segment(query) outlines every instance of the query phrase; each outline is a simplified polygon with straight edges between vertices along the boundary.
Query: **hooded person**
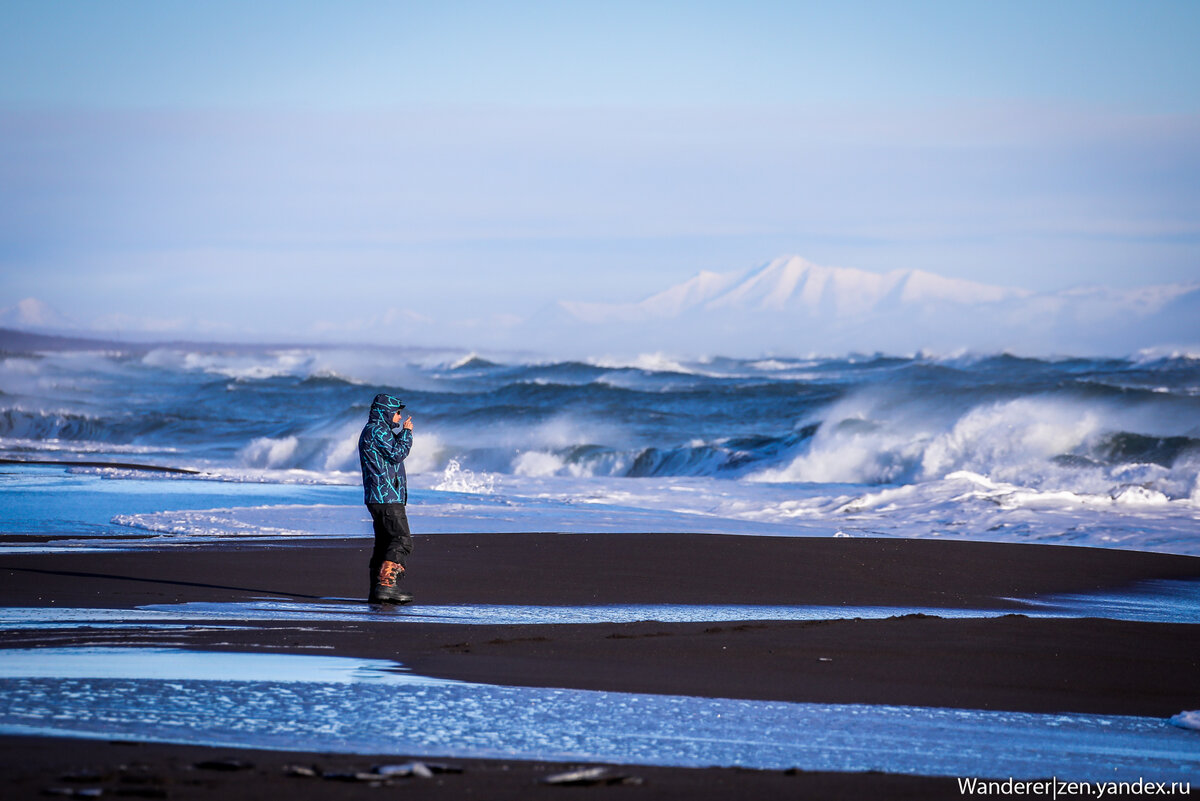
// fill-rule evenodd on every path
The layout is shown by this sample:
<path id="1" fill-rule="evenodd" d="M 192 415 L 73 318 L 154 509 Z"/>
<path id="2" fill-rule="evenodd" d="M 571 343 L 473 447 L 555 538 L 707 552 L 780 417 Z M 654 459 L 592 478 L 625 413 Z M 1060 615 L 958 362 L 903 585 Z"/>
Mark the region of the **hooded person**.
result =
<path id="1" fill-rule="evenodd" d="M 371 603 L 409 603 L 414 597 L 399 588 L 413 544 L 406 512 L 407 494 L 407 480 L 403 462 L 410 451 L 413 439 L 411 415 L 402 424 L 400 411 L 406 407 L 400 399 L 390 394 L 380 393 L 373 398 L 368 421 L 360 436 L 358 445 L 364 489 L 364 500 L 372 518 L 375 541 L 369 567 L 371 584 L 368 599 Z"/>

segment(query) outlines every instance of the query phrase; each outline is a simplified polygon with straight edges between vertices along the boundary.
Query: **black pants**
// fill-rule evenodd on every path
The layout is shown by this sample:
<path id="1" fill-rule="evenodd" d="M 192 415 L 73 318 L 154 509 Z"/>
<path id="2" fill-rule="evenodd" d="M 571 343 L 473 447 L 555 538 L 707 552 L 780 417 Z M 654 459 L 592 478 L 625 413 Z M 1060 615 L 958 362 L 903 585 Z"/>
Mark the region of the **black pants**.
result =
<path id="1" fill-rule="evenodd" d="M 396 562 L 405 567 L 413 546 L 413 542 L 407 518 L 405 505 L 397 503 L 367 504 L 373 523 L 375 542 L 370 564 L 370 574 L 373 580 L 377 575 L 384 561 Z"/>

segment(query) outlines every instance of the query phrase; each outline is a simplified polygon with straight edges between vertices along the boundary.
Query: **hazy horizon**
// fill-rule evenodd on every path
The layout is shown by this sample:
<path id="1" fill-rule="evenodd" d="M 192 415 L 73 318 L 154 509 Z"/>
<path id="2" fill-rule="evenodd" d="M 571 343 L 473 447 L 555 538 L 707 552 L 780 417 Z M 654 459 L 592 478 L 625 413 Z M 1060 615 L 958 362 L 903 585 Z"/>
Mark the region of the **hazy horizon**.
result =
<path id="1" fill-rule="evenodd" d="M 747 270 L 701 274 L 642 298 L 612 303 L 559 300 L 525 317 L 514 316 L 503 325 L 452 328 L 432 319 L 396 318 L 383 327 L 319 336 L 282 332 L 256 333 L 206 330 L 128 330 L 82 325 L 39 299 L 29 298 L 0 311 L 0 328 L 44 334 L 140 344 L 190 343 L 195 345 L 357 347 L 367 345 L 479 353 L 494 358 L 523 353 L 555 358 L 623 358 L 653 356 L 680 358 L 791 356 L 840 356 L 856 353 L 884 353 L 897 356 L 1007 353 L 1035 357 L 1074 355 L 1124 357 L 1153 352 L 1200 354 L 1200 281 L 1117 290 L 1096 286 L 1046 294 L 949 278 L 923 271 L 893 271 L 888 274 L 815 264 L 796 256 L 779 258 Z"/>

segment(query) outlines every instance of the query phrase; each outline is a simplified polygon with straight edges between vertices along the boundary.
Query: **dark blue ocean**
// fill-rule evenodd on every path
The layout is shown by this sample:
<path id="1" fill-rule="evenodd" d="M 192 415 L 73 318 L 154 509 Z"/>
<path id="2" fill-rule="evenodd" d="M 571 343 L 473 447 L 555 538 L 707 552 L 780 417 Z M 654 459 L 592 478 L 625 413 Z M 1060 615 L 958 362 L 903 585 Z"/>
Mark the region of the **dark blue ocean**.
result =
<path id="1" fill-rule="evenodd" d="M 1198 553 L 1200 545 L 1200 359 L 1180 354 L 1118 359 L 1031 359 L 1005 355 L 677 360 L 654 354 L 631 360 L 544 361 L 530 355 L 478 354 L 436 350 L 122 345 L 25 353 L 10 345 L 0 364 L 0 457 L 16 462 L 47 461 L 183 468 L 199 475 L 84 465 L 29 468 L 8 464 L 4 531 L 16 534 L 91 525 L 93 532 L 150 531 L 162 536 L 249 536 L 266 526 L 293 535 L 351 527 L 361 511 L 355 443 L 374 393 L 385 390 L 402 396 L 413 414 L 416 438 L 407 464 L 414 488 L 413 519 L 428 530 L 707 530 L 746 533 L 922 536 L 1074 543 Z M 37 506 L 58 480 L 78 498 L 130 495 L 91 513 L 38 522 Z"/>

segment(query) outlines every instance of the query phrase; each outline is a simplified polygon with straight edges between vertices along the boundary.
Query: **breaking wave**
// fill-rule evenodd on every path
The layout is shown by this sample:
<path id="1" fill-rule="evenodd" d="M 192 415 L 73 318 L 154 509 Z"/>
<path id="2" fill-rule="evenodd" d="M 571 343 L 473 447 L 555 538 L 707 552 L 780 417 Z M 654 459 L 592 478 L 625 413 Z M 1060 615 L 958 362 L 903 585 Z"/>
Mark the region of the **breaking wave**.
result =
<path id="1" fill-rule="evenodd" d="M 356 441 L 372 395 L 384 389 L 400 393 L 413 411 L 419 437 L 407 464 L 411 473 L 443 474 L 448 486 L 472 476 L 669 478 L 706 477 L 778 484 L 850 484 L 884 489 L 946 480 L 947 476 L 973 474 L 1003 486 L 1133 501 L 1195 501 L 1200 470 L 1200 362 L 1190 353 L 1141 354 L 1133 359 L 1027 359 L 1004 354 L 901 357 L 866 355 L 836 359 L 775 357 L 750 360 L 714 358 L 693 362 L 655 353 L 634 359 L 549 362 L 476 353 L 374 349 L 243 347 L 9 354 L 0 362 L 0 448 L 8 452 L 136 450 L 167 455 L 181 466 L 265 473 L 294 471 L 345 476 L 357 473 Z"/>
<path id="2" fill-rule="evenodd" d="M 1200 461 L 1200 444 L 1195 415 L 1165 415 L 1167 404 L 1142 402 L 1122 403 L 1044 393 L 984 403 L 957 410 L 942 402 L 910 401 L 898 403 L 871 393 L 842 400 L 827 410 L 811 442 L 784 466 L 764 469 L 749 478 L 769 482 L 837 482 L 867 484 L 907 484 L 940 479 L 957 472 L 970 472 L 1011 484 L 1045 490 L 1062 490 L 1115 495 L 1134 485 L 1171 499 L 1189 498 L 1196 492 Z"/>

